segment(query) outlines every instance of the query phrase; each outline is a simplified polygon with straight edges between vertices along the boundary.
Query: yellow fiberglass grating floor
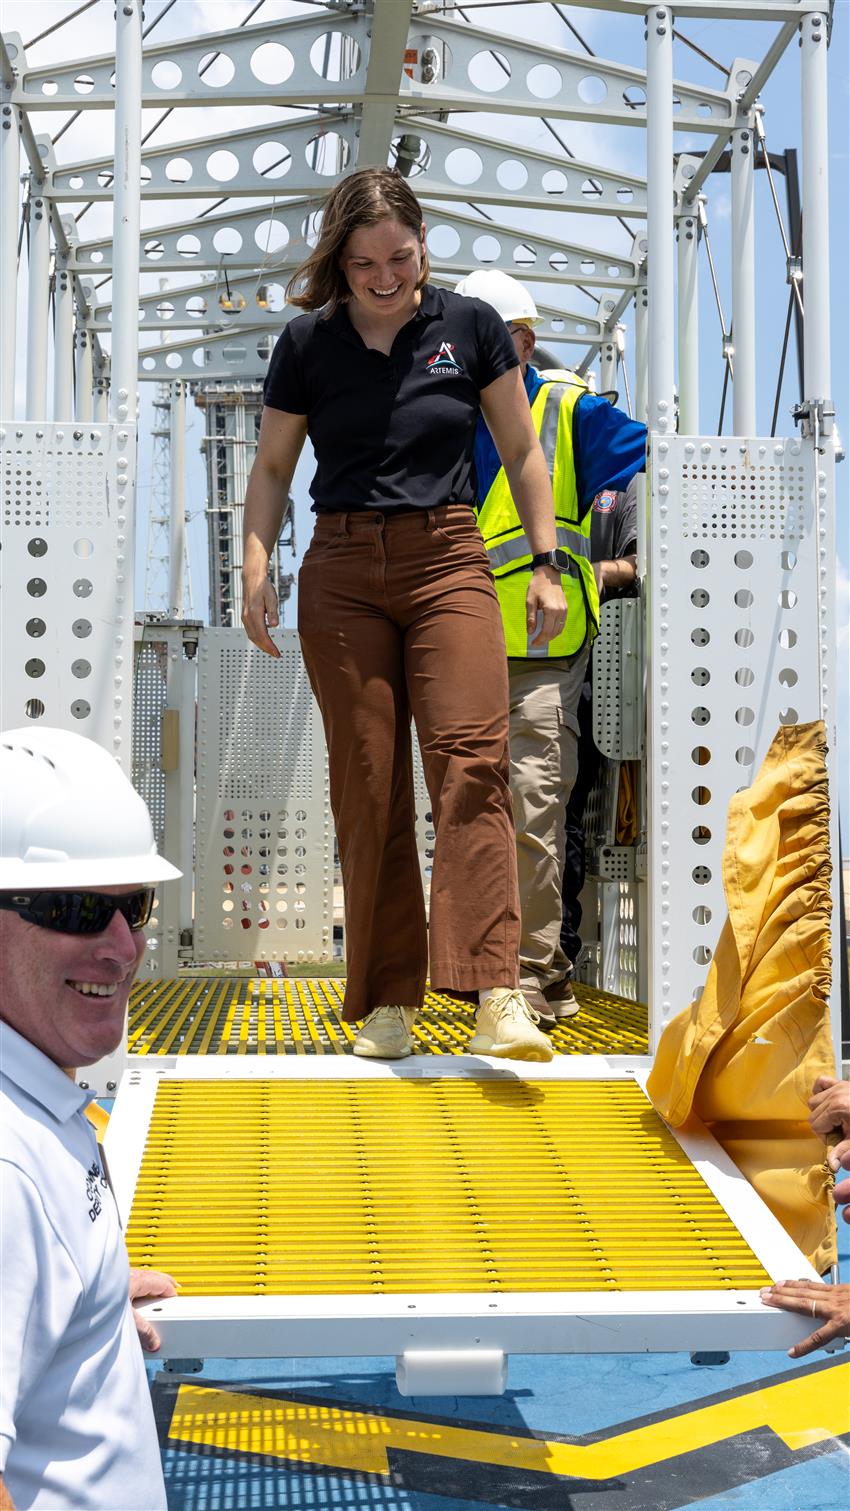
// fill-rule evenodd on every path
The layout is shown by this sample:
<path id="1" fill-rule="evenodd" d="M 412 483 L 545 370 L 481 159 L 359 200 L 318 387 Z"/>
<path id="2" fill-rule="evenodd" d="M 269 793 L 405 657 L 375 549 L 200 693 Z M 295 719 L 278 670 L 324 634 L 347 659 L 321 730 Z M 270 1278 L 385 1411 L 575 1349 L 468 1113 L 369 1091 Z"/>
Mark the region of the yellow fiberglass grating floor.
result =
<path id="1" fill-rule="evenodd" d="M 132 1265 L 162 1269 L 180 1279 L 184 1295 L 378 1294 L 424 1292 L 716 1289 L 758 1287 L 770 1280 L 738 1231 L 637 1086 L 631 1081 L 540 1082 L 496 1079 L 317 1080 L 163 1081 L 159 1086 L 127 1233 Z M 617 1178 L 611 1178 L 611 1150 L 617 1151 Z"/>
<path id="2" fill-rule="evenodd" d="M 127 1051 L 136 1055 L 249 1055 L 350 1054 L 356 1026 L 340 1022 L 345 981 L 335 979 L 216 978 L 200 980 L 188 978 L 135 984 L 131 998 Z M 579 984 L 575 992 L 581 1005 L 579 1014 L 552 1031 L 553 1046 L 561 1054 L 645 1054 L 649 1051 L 646 1007 Z M 473 1029 L 473 1008 L 450 997 L 429 992 L 414 1029 L 414 1049 L 419 1054 L 465 1054 Z"/>

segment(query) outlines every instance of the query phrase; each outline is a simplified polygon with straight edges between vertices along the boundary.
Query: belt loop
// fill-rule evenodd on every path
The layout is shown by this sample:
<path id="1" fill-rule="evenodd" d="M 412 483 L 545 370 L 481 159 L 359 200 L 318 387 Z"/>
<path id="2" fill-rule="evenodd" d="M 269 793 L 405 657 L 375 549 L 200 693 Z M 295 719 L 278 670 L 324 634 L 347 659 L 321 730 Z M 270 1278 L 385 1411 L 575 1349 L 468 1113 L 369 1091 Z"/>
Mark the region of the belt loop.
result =
<path id="1" fill-rule="evenodd" d="M 427 510 L 426 528 L 428 532 L 433 533 L 436 528 L 436 514 L 434 508 Z"/>
<path id="2" fill-rule="evenodd" d="M 341 511 L 338 533 L 339 536 L 346 537 L 350 535 L 350 511 Z"/>

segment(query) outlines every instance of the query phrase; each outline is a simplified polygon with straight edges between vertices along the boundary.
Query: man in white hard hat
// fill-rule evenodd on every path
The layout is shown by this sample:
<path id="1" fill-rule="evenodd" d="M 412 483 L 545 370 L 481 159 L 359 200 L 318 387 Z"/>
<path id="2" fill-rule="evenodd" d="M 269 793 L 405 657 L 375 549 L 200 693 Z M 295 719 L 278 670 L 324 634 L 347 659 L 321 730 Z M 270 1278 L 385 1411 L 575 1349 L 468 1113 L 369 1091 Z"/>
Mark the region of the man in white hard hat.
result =
<path id="1" fill-rule="evenodd" d="M 127 1253 L 105 1167 L 86 1108 L 91 1098 L 73 1082 L 73 1068 L 90 1065 L 115 1049 L 123 1036 L 129 991 L 142 956 L 156 882 L 181 874 L 157 854 L 148 810 L 112 757 L 89 739 L 59 729 L 29 728 L 0 733 L 0 1171 L 0 1253 L 2 1265 L 3 1324 L 0 1339 L 0 1506 L 160 1511 L 166 1500 L 149 1389 L 128 1292 L 140 1298 L 174 1294 L 174 1281 L 158 1272 L 136 1271 L 131 1282 Z M 147 1325 L 139 1329 L 142 1343 L 154 1349 L 159 1341 Z"/>
<path id="2" fill-rule="evenodd" d="M 456 292 L 489 303 L 505 319 L 519 358 L 534 423 L 552 475 L 558 550 L 534 556 L 523 531 L 498 454 L 482 416 L 474 439 L 479 505 L 478 520 L 499 594 L 509 663 L 511 784 L 515 815 L 522 926 L 520 949 L 520 984 L 527 1001 L 549 1029 L 578 1010 L 570 979 L 573 967 L 561 948 L 561 889 L 565 850 L 564 812 L 577 774 L 578 727 L 577 712 L 589 650 L 598 628 L 599 594 L 591 558 L 590 513 L 594 498 L 604 490 L 622 491 L 645 463 L 646 428 L 591 392 L 583 380 L 566 370 L 541 375 L 532 363 L 539 314 L 530 293 L 518 280 L 498 270 L 479 269 L 459 282 Z M 546 565 L 559 572 L 568 607 L 565 629 L 542 650 L 532 647 L 523 606 L 529 570 Z"/>

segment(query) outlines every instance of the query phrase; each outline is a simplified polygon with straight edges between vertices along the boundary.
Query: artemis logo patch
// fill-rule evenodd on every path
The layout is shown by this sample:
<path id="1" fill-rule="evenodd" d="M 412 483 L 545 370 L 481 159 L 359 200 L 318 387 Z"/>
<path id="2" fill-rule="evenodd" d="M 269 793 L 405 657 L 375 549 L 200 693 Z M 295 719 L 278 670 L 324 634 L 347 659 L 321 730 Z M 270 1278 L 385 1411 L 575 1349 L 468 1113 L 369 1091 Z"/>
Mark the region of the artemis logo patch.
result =
<path id="1" fill-rule="evenodd" d="M 606 490 L 601 492 L 594 498 L 592 508 L 598 512 L 610 512 L 616 505 L 617 499 L 617 495 L 616 491 Z"/>
<path id="2" fill-rule="evenodd" d="M 427 360 L 426 367 L 432 376 L 451 376 L 463 374 L 463 368 L 454 355 L 454 347 L 452 343 L 442 342 L 438 352 Z"/>

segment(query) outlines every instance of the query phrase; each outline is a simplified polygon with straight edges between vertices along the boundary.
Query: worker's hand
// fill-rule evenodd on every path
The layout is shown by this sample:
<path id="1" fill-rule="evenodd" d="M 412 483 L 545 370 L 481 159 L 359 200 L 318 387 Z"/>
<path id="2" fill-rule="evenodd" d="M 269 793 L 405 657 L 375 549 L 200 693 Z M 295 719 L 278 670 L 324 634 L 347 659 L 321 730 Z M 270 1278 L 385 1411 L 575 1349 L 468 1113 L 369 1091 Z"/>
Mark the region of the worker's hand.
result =
<path id="1" fill-rule="evenodd" d="M 243 575 L 243 596 L 242 623 L 249 638 L 259 649 L 277 659 L 280 653 L 267 631 L 279 625 L 279 610 L 277 594 L 268 576 L 264 574 L 259 580 L 247 581 Z"/>
<path id="2" fill-rule="evenodd" d="M 815 1281 L 800 1280 L 782 1282 L 761 1290 L 761 1299 L 764 1304 L 816 1318 L 818 1325 L 816 1330 L 788 1350 L 790 1358 L 799 1358 L 829 1343 L 837 1338 L 850 1336 L 850 1284 L 827 1285 Z"/>
<path id="3" fill-rule="evenodd" d="M 556 568 L 541 566 L 532 573 L 526 599 L 527 629 L 531 646 L 537 648 L 543 648 L 562 631 L 566 622 L 567 608 L 559 573 Z"/>
<path id="4" fill-rule="evenodd" d="M 129 1295 L 133 1308 L 133 1314 L 141 1346 L 145 1352 L 154 1353 L 160 1348 L 160 1338 L 153 1324 L 136 1310 L 137 1306 L 158 1299 L 175 1296 L 179 1288 L 178 1283 L 168 1274 L 151 1269 L 130 1269 Z"/>
<path id="5" fill-rule="evenodd" d="M 839 1132 L 843 1141 L 850 1141 L 850 1083 L 827 1076 L 821 1076 L 816 1080 L 808 1104 L 810 1111 L 810 1125 L 814 1133 L 826 1140 L 831 1133 Z M 831 1168 L 836 1170 L 841 1162 L 841 1157 L 836 1158 L 837 1149 L 832 1149 L 829 1156 Z"/>

